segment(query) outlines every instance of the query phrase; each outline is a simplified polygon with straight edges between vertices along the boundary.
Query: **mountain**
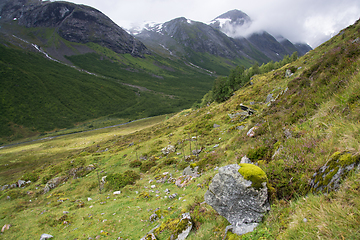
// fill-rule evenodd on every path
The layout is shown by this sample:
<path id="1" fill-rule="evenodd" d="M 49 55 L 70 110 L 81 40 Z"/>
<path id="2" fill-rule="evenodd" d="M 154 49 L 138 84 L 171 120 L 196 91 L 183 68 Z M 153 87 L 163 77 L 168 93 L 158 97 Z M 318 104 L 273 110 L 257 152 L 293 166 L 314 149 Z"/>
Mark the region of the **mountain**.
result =
<path id="1" fill-rule="evenodd" d="M 111 128 L 44 139 L 36 142 L 0 148 L 0 226 L 4 226 L 1 239 L 39 239 L 42 234 L 48 234 L 57 239 L 176 239 L 180 232 L 187 239 L 277 239 L 360 239 L 359 223 L 360 219 L 360 114 L 360 20 L 348 27 L 332 38 L 307 54 L 281 67 L 253 76 L 250 83 L 241 87 L 223 103 L 212 103 L 200 108 L 191 108 L 183 110 L 174 115 L 150 118 Z M 246 180 L 242 185 L 247 188 L 242 192 L 250 201 L 233 201 L 247 211 L 253 211 L 256 200 L 248 194 L 255 184 L 262 183 L 263 188 L 257 191 L 270 201 L 265 206 L 269 211 L 251 227 L 251 231 L 239 237 L 232 231 L 228 221 L 203 196 L 209 191 L 223 192 L 210 186 L 215 182 L 225 186 L 234 187 L 231 175 Z M 231 194 L 227 191 L 218 198 L 225 213 L 238 214 L 231 204 L 225 202 Z M 14 79 L 10 88 L 15 89 L 21 87 L 19 81 L 31 72 L 32 65 L 24 70 L 24 76 Z M 5 64 L 1 58 L 1 72 L 17 72 L 16 65 Z M 20 54 L 16 63 L 28 55 L 33 58 L 24 63 L 35 63 L 33 55 L 18 49 Z M 234 171 L 227 176 L 219 175 L 229 164 Z M 2 47 L 1 57 L 14 49 Z M 237 78 L 240 72 L 235 71 L 225 79 Z M 57 72 L 55 66 L 47 75 L 51 76 Z M 183 221 L 185 217 L 191 216 L 191 222 Z M 25 89 L 32 90 L 30 82 Z M 100 66 L 112 65 L 110 61 Z M 323 187 L 321 193 L 315 190 Z"/>
<path id="2" fill-rule="evenodd" d="M 95 43 L 112 50 L 117 53 L 124 54 L 128 53 L 134 56 L 142 56 L 149 53 L 145 46 L 139 41 L 134 38 L 121 28 L 114 23 L 113 21 L 96 9 L 82 5 L 78 5 L 66 2 L 58 2 L 27 0 L 8 0 L 3 6 L 1 10 L 2 21 L 7 23 L 12 22 L 17 22 L 19 26 L 23 26 L 27 28 L 41 28 L 39 27 L 53 28 L 60 37 L 70 42 L 86 44 L 90 42 Z"/>
<path id="3" fill-rule="evenodd" d="M 275 37 L 268 33 L 266 29 L 260 30 L 258 32 L 249 34 L 247 31 L 252 25 L 252 21 L 250 17 L 245 13 L 239 10 L 232 10 L 219 16 L 210 22 L 210 26 L 220 30 L 230 37 L 236 38 L 240 38 L 244 36 L 256 47 L 268 57 L 275 61 L 279 60 L 279 56 L 290 55 L 296 50 L 301 57 L 303 55 L 312 49 L 308 44 L 298 43 L 292 43 L 287 39 L 281 36 L 277 36 Z"/>
<path id="4" fill-rule="evenodd" d="M 281 60 L 285 55 L 291 55 L 296 50 L 300 56 L 312 49 L 307 44 L 292 44 L 288 39 L 281 39 L 280 43 L 277 39 L 265 31 L 245 37 L 236 34 L 239 30 L 248 28 L 252 22 L 249 16 L 238 10 L 232 10 L 216 18 L 208 24 L 203 23 L 184 18 L 178 18 L 164 23 L 152 24 L 146 24 L 143 29 L 136 28 L 130 29 L 129 32 L 144 43 L 150 49 L 156 52 L 184 58 L 193 63 L 209 70 L 215 71 L 220 74 L 227 74 L 229 67 L 239 65 L 247 67 L 251 65 L 256 61 L 259 63 L 266 63 L 272 60 L 275 61 Z M 211 63 L 217 60 L 217 70 Z M 220 65 L 224 67 L 219 70 Z"/>

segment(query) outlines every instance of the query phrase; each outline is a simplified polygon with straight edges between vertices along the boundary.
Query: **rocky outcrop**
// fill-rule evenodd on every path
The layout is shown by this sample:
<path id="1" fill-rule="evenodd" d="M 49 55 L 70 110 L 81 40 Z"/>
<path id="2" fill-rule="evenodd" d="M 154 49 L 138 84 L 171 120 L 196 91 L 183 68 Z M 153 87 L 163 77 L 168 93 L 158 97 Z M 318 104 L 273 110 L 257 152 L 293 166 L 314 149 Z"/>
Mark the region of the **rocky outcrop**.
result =
<path id="1" fill-rule="evenodd" d="M 137 40 L 117 25 L 109 18 L 99 11 L 93 8 L 83 5 L 79 5 L 66 2 L 55 2 L 45 1 L 47 2 L 28 0 L 11 0 L 6 3 L 1 10 L 2 20 L 14 23 L 15 22 L 20 25 L 28 28 L 45 27 L 56 28 L 58 34 L 67 41 L 78 43 L 87 43 L 92 42 L 108 48 L 118 53 L 129 53 L 134 56 L 142 56 L 150 53 L 147 49 L 144 44 Z"/>
<path id="2" fill-rule="evenodd" d="M 340 152 L 335 152 L 330 158 L 326 164 L 316 171 L 311 180 L 310 185 L 312 192 L 326 192 L 333 191 L 339 189 L 341 181 L 347 176 L 350 171 L 356 168 L 360 168 L 360 153 Z"/>
<path id="3" fill-rule="evenodd" d="M 47 182 L 44 188 L 44 194 L 45 194 L 51 190 L 52 189 L 57 187 L 60 183 L 64 182 L 69 178 L 65 176 L 61 176 L 63 177 L 57 177 L 52 179 Z"/>
<path id="4" fill-rule="evenodd" d="M 228 227 L 235 233 L 239 235 L 252 231 L 262 219 L 263 215 L 270 210 L 270 206 L 268 200 L 267 188 L 266 184 L 267 180 L 266 174 L 258 167 L 252 164 L 234 164 L 219 168 L 219 173 L 215 175 L 204 197 L 207 204 L 213 207 L 217 212 L 228 220 L 232 226 Z"/>

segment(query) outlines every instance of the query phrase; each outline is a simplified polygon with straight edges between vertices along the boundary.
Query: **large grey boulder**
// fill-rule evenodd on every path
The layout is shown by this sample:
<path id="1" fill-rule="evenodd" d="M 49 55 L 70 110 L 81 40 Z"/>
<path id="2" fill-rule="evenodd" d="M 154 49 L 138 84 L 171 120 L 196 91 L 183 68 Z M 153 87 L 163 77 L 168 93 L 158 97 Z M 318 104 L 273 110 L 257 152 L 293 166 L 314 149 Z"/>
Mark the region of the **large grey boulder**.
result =
<path id="1" fill-rule="evenodd" d="M 252 164 L 234 164 L 219 168 L 219 173 L 214 176 L 208 190 L 204 196 L 206 203 L 213 207 L 217 212 L 228 220 L 232 224 L 228 228 L 232 229 L 233 233 L 240 235 L 253 231 L 254 229 L 262 219 L 265 213 L 271 209 L 268 200 L 268 196 L 266 184 L 267 179 L 265 173 L 258 167 Z M 243 171 L 243 175 L 239 173 Z M 240 168 L 245 168 L 239 171 Z"/>

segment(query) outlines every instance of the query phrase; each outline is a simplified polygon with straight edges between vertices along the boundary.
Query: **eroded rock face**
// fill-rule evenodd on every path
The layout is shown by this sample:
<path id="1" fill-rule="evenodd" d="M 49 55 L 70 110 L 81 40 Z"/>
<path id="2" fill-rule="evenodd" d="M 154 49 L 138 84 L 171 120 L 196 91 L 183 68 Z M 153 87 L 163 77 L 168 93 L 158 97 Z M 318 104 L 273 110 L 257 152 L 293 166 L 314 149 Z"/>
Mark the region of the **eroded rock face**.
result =
<path id="1" fill-rule="evenodd" d="M 323 166 L 315 172 L 310 183 L 311 191 L 316 192 L 327 192 L 337 190 L 340 186 L 341 181 L 347 176 L 350 171 L 356 168 L 360 168 L 360 153 L 340 152 L 335 152 L 330 158 L 328 162 Z"/>
<path id="2" fill-rule="evenodd" d="M 211 205 L 218 213 L 226 218 L 230 222 L 233 233 L 240 235 L 252 231 L 262 219 L 263 215 L 271 209 L 268 200 L 268 196 L 266 182 L 258 182 L 255 184 L 255 179 L 264 179 L 262 178 L 256 178 L 244 176 L 239 173 L 240 165 L 234 164 L 219 168 L 219 173 L 215 175 L 204 197 L 207 204 Z M 241 166 L 246 167 L 250 165 L 260 172 L 265 174 L 261 169 L 254 165 L 250 164 Z M 248 180 L 244 178 L 253 179 L 254 183 Z M 261 186 L 255 189 L 254 185 Z"/>
<path id="3" fill-rule="evenodd" d="M 87 43 L 92 42 L 108 48 L 118 53 L 129 53 L 134 56 L 142 56 L 150 53 L 143 43 L 133 37 L 117 25 L 109 18 L 99 11 L 93 8 L 83 5 L 78 5 L 66 2 L 55 2 L 45 1 L 47 2 L 28 0 L 12 0 L 5 3 L 0 12 L 3 20 L 12 22 L 16 21 L 19 25 L 27 27 L 47 27 L 56 28 L 59 35 L 63 38 L 71 42 L 82 43 Z"/>

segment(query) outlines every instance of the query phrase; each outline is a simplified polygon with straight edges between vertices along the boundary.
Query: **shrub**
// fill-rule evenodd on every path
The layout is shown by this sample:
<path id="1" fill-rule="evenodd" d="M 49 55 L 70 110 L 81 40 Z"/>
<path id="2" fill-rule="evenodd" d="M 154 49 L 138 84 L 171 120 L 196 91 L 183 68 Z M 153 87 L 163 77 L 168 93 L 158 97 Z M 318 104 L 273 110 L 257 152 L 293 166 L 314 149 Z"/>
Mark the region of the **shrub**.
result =
<path id="1" fill-rule="evenodd" d="M 270 152 L 270 150 L 269 148 L 265 146 L 260 146 L 262 147 L 257 147 L 253 149 L 251 149 L 247 152 L 246 156 L 253 161 L 256 161 L 266 159 Z"/>
<path id="2" fill-rule="evenodd" d="M 24 174 L 22 178 L 22 180 L 28 181 L 35 182 L 39 179 L 39 175 L 36 173 L 32 172 L 30 173 L 28 172 Z"/>
<path id="3" fill-rule="evenodd" d="M 140 178 L 140 175 L 134 171 L 130 170 L 128 170 L 123 173 L 119 173 L 109 174 L 106 178 L 107 183 L 106 186 L 109 189 L 119 189 L 124 187 L 127 185 L 133 184 L 136 180 Z"/>
<path id="4" fill-rule="evenodd" d="M 146 161 L 142 162 L 142 163 L 140 167 L 140 171 L 142 172 L 146 172 L 150 170 L 150 168 L 153 168 L 151 167 L 156 166 L 156 162 L 151 160 Z"/>
<path id="5" fill-rule="evenodd" d="M 129 163 L 131 164 L 129 166 L 132 168 L 136 168 L 141 166 L 142 164 L 143 163 L 139 160 L 135 160 Z"/>

